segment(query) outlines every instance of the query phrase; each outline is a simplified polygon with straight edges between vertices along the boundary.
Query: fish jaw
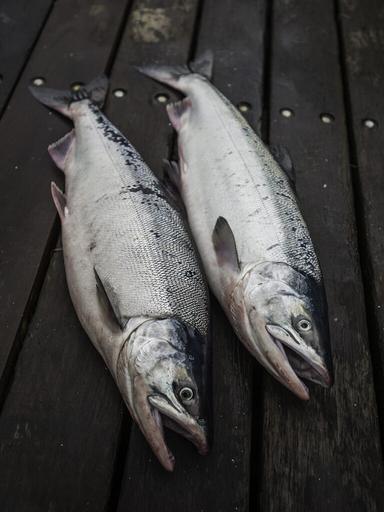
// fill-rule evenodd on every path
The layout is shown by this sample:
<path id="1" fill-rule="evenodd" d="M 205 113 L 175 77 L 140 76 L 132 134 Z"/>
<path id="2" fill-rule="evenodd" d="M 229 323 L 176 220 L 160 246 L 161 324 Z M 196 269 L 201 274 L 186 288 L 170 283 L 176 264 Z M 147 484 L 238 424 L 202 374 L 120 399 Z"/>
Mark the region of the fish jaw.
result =
<path id="1" fill-rule="evenodd" d="M 239 281 L 232 294 L 229 304 L 228 316 L 232 319 L 232 324 L 239 338 L 248 350 L 263 367 L 277 380 L 291 391 L 299 398 L 303 400 L 309 400 L 309 392 L 307 387 L 296 374 L 288 360 L 285 352 L 282 348 L 280 343 L 274 340 L 265 329 L 261 319 L 258 319 L 256 327 L 255 323 L 251 324 L 244 301 L 242 281 Z"/>
<path id="2" fill-rule="evenodd" d="M 329 371 L 323 358 L 311 347 L 305 344 L 299 335 L 289 326 L 282 326 L 270 324 L 266 324 L 266 331 L 272 336 L 275 341 L 280 343 L 281 348 L 282 350 L 284 345 L 294 352 L 310 365 L 314 373 L 313 378 L 307 377 L 308 379 L 318 383 L 324 387 L 328 388 L 333 384 L 333 379 Z"/>
<path id="3" fill-rule="evenodd" d="M 205 361 L 203 354 L 204 349 L 200 346 L 204 339 L 196 330 L 175 319 L 156 319 L 144 318 L 136 322 L 130 319 L 131 328 L 130 333 L 120 351 L 116 366 L 116 380 L 127 407 L 159 461 L 166 470 L 173 471 L 175 458 L 166 443 L 164 435 L 164 426 L 169 427 L 195 444 L 200 454 L 207 454 L 208 448 L 206 421 L 202 418 L 205 410 L 205 380 L 198 372 L 204 373 Z M 183 398 L 182 391 L 189 390 L 192 394 L 189 400 Z"/>
<path id="4" fill-rule="evenodd" d="M 158 410 L 150 405 L 147 392 L 146 387 L 141 378 L 136 378 L 134 382 L 135 396 L 135 403 L 133 409 L 131 404 L 127 404 L 138 424 L 142 432 L 162 466 L 168 471 L 172 472 L 175 465 L 175 458 L 165 442 L 163 425 L 161 415 Z"/>
<path id="5" fill-rule="evenodd" d="M 164 417 L 166 425 L 170 428 L 183 436 L 194 444 L 201 455 L 207 454 L 208 450 L 207 431 L 204 420 L 197 420 L 180 408 L 176 407 L 167 398 L 160 395 L 152 395 L 148 397 L 149 403 Z"/>
<path id="6" fill-rule="evenodd" d="M 326 362 L 327 351 L 329 334 L 324 316 L 324 305 L 305 283 L 305 277 L 299 274 L 287 265 L 278 263 L 245 266 L 230 295 L 229 304 L 229 314 L 233 325 L 241 340 L 255 358 L 280 382 L 302 400 L 309 400 L 309 391 L 302 379 L 313 381 L 324 387 L 330 387 L 332 383 L 331 371 Z M 301 334 L 292 326 L 306 318 L 307 324 L 314 323 L 310 333 Z M 317 304 L 317 310 L 312 306 Z"/>
<path id="7" fill-rule="evenodd" d="M 299 398 L 304 401 L 308 401 L 310 397 L 308 388 L 302 381 L 296 373 L 289 361 L 285 351 L 280 343 L 274 339 L 266 332 L 265 338 L 263 336 L 262 344 L 265 349 L 261 351 L 257 350 L 250 351 L 266 369 L 273 376 Z M 260 346 L 260 336 L 258 336 L 257 344 Z"/>

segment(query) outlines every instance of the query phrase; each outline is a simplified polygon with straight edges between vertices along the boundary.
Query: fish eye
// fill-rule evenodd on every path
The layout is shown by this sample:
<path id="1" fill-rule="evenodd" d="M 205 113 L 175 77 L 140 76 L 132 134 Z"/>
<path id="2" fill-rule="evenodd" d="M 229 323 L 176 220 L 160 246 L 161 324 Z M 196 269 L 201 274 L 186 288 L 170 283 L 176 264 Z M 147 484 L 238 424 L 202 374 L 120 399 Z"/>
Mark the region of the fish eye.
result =
<path id="1" fill-rule="evenodd" d="M 183 387 L 179 392 L 179 396 L 182 401 L 189 401 L 193 399 L 194 395 L 194 390 L 189 387 Z"/>
<path id="2" fill-rule="evenodd" d="M 303 332 L 307 332 L 311 330 L 312 328 L 312 324 L 309 320 L 305 319 L 302 319 L 297 322 L 298 331 L 299 330 Z"/>

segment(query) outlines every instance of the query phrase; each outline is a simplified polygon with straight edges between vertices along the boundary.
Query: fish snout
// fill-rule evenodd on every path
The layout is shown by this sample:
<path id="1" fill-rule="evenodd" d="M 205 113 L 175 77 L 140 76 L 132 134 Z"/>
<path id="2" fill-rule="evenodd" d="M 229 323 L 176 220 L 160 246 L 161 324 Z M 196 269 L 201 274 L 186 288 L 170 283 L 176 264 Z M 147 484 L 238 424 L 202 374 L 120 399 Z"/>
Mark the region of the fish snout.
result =
<path id="1" fill-rule="evenodd" d="M 206 455 L 209 449 L 207 426 L 205 419 L 200 418 L 196 418 L 190 414 L 179 404 L 175 404 L 167 397 L 156 394 L 148 396 L 148 401 L 153 409 L 156 409 L 162 418 L 164 425 L 181 435 L 193 443 L 201 455 Z"/>
<path id="2" fill-rule="evenodd" d="M 331 387 L 333 383 L 333 378 L 331 369 L 327 365 L 325 358 L 320 355 L 313 347 L 306 343 L 300 335 L 293 329 L 287 326 L 283 326 L 272 324 L 266 324 L 266 330 L 272 338 L 295 373 L 299 376 L 305 379 L 316 383 L 327 388 Z"/>

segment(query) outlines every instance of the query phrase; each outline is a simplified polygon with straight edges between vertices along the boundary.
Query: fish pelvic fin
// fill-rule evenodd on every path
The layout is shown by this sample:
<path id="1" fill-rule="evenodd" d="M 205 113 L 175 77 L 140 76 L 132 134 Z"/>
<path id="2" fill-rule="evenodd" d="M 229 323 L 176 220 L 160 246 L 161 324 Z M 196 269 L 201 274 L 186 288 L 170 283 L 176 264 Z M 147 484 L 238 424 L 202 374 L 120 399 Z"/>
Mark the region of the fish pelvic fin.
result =
<path id="1" fill-rule="evenodd" d="M 189 97 L 187 97 L 182 100 L 177 102 L 168 104 L 166 108 L 167 110 L 168 116 L 170 120 L 172 125 L 177 132 L 181 129 L 183 122 L 187 121 L 189 111 L 190 111 L 192 103 Z"/>
<path id="2" fill-rule="evenodd" d="M 69 153 L 74 144 L 75 138 L 74 130 L 72 130 L 60 139 L 48 147 L 48 151 L 52 159 L 60 170 L 64 172 L 65 168 L 66 161 Z"/>
<path id="3" fill-rule="evenodd" d="M 140 66 L 135 68 L 143 74 L 157 81 L 165 84 L 177 90 L 184 92 L 184 87 L 182 83 L 179 79 L 182 77 L 195 73 L 200 75 L 208 79 L 211 79 L 213 66 L 213 54 L 211 51 L 207 51 L 202 54 L 194 61 L 190 62 L 188 66 L 184 65 L 168 66 L 156 65 Z"/>
<path id="4" fill-rule="evenodd" d="M 30 86 L 29 88 L 33 96 L 41 103 L 59 112 L 67 117 L 72 118 L 70 106 L 72 103 L 86 99 L 90 100 L 98 106 L 102 108 L 108 89 L 108 80 L 105 75 L 101 75 L 93 80 L 83 87 L 76 91 L 68 90 L 60 90 L 37 86 Z"/>
<path id="5" fill-rule="evenodd" d="M 65 218 L 68 214 L 68 210 L 67 206 L 66 197 L 64 193 L 60 190 L 54 182 L 51 182 L 51 192 L 54 203 L 60 218 L 61 222 L 64 222 Z"/>

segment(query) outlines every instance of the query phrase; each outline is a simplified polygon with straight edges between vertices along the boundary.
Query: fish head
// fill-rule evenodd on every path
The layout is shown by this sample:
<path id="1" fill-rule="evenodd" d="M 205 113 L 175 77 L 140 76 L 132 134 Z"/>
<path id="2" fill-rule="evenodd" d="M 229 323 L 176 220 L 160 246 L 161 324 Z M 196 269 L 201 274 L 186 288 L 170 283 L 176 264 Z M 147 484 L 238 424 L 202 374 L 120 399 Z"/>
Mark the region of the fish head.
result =
<path id="1" fill-rule="evenodd" d="M 309 399 L 308 389 L 301 379 L 309 380 L 325 387 L 331 386 L 332 382 L 328 320 L 325 295 L 321 283 L 317 283 L 312 277 L 306 276 L 284 263 L 265 263 L 250 270 L 243 278 L 242 289 L 245 313 L 245 335 L 250 349 L 261 363 L 281 382 L 303 400 Z"/>
<path id="2" fill-rule="evenodd" d="M 206 385 L 204 349 L 206 345 L 204 338 L 197 330 L 176 319 L 165 319 L 161 320 L 149 320 L 135 330 L 125 352 L 122 363 L 124 367 L 121 374 L 125 380 L 126 393 L 123 393 L 132 414 L 162 465 L 169 470 L 174 470 L 174 457 L 165 443 L 163 426 L 166 426 L 193 442 L 201 454 L 205 454 L 208 450 L 206 410 Z"/>

